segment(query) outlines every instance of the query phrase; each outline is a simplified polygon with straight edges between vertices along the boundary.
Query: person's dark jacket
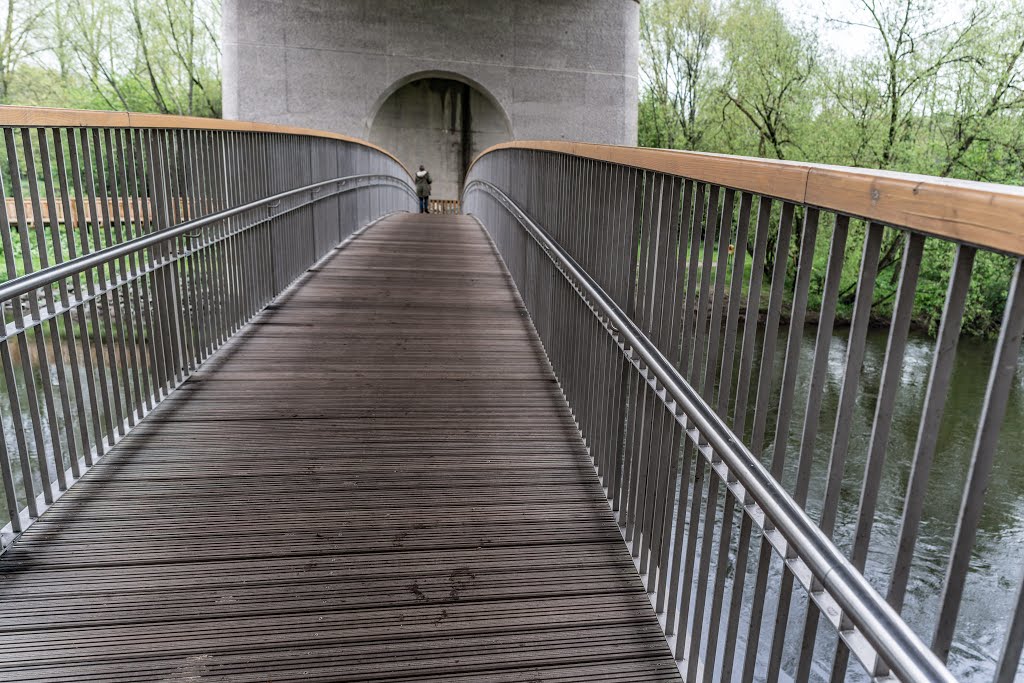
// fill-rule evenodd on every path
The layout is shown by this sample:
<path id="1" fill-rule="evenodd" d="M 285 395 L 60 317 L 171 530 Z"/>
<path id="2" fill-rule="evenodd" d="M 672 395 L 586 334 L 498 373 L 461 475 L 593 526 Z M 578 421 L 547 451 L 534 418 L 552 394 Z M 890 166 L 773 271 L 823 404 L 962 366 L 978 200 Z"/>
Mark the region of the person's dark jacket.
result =
<path id="1" fill-rule="evenodd" d="M 432 181 L 430 174 L 426 171 L 419 171 L 416 175 L 416 187 L 417 195 L 421 198 L 425 198 L 430 197 Z"/>

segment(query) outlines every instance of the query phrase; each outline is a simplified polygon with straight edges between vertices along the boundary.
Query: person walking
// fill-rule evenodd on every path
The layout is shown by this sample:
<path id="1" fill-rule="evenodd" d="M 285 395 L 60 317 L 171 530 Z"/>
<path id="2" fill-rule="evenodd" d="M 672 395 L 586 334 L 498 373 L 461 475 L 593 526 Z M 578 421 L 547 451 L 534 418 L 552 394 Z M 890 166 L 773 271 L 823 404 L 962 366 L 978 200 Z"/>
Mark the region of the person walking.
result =
<path id="1" fill-rule="evenodd" d="M 431 192 L 432 179 L 428 171 L 427 172 L 424 165 L 420 165 L 419 170 L 416 175 L 416 189 L 419 202 L 420 213 L 429 213 L 429 199 Z"/>

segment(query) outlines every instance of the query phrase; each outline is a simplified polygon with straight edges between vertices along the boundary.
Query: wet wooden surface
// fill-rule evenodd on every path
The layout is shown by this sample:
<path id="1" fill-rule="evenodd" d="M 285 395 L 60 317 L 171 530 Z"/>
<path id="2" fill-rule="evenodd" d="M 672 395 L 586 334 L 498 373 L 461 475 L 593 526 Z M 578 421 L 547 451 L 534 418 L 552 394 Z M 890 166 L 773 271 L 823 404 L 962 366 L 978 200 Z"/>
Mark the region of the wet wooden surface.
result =
<path id="1" fill-rule="evenodd" d="M 571 418 L 504 272 L 477 224 L 463 216 L 401 216 L 374 226 L 266 312 L 118 445 L 0 560 L 0 680 L 491 681 L 678 681 L 678 673 Z"/>

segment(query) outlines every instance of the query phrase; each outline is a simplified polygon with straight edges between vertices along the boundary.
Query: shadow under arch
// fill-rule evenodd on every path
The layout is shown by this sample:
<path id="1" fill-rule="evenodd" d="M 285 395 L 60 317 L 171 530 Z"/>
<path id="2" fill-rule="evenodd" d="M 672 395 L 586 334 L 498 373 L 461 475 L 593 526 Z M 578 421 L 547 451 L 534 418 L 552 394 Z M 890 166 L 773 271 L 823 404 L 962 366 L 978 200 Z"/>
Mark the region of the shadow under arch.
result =
<path id="1" fill-rule="evenodd" d="M 432 79 L 453 81 L 468 85 L 489 101 L 501 114 L 504 120 L 509 138 L 514 140 L 514 132 L 510 117 L 505 109 L 496 97 L 484 86 L 475 80 L 457 72 L 442 70 L 424 70 L 411 73 L 396 80 L 381 92 L 371 108 L 364 124 L 366 134 L 364 138 L 368 137 L 374 122 L 384 104 L 400 89 L 417 81 Z"/>
<path id="2" fill-rule="evenodd" d="M 397 80 L 382 93 L 373 106 L 372 115 L 368 121 L 366 138 L 391 151 L 411 170 L 425 164 L 434 181 L 432 197 L 439 199 L 458 199 L 469 164 L 481 152 L 493 145 L 513 139 L 512 125 L 507 113 L 493 95 L 472 79 L 448 71 L 420 71 Z"/>

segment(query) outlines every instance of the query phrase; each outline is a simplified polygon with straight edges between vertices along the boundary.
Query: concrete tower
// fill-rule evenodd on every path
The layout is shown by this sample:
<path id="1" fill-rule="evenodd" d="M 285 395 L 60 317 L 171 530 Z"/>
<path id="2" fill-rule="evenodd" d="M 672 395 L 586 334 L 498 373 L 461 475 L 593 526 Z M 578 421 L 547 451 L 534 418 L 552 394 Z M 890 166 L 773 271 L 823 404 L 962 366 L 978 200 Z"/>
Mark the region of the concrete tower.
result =
<path id="1" fill-rule="evenodd" d="M 435 177 L 435 198 L 457 198 L 468 162 L 489 145 L 511 139 L 559 139 L 631 145 L 636 142 L 639 7 L 636 0 L 223 0 L 224 108 L 226 118 L 274 122 L 333 131 L 369 139 L 392 151 L 411 168 L 425 163 Z"/>

